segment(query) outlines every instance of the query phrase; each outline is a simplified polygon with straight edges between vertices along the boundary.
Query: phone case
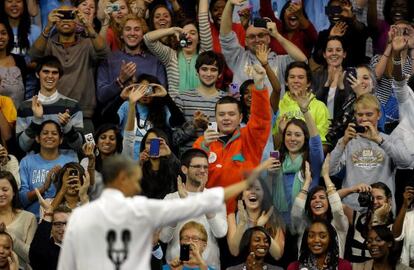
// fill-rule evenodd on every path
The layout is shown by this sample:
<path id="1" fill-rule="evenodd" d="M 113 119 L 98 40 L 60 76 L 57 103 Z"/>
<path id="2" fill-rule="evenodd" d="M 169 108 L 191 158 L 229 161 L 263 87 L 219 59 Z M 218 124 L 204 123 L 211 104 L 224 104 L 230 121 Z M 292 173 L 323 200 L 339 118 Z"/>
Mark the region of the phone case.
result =
<path id="1" fill-rule="evenodd" d="M 150 157 L 157 157 L 159 156 L 160 146 L 160 139 L 154 138 L 156 139 L 152 139 L 150 143 L 150 148 L 149 153 Z"/>

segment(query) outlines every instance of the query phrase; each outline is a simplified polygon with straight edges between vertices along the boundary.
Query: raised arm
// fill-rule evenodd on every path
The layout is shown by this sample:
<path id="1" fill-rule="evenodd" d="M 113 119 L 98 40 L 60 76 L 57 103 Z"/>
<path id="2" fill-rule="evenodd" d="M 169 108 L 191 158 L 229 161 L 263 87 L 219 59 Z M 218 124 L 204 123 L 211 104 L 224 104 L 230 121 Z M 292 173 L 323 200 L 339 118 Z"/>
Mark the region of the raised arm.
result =
<path id="1" fill-rule="evenodd" d="M 270 50 L 265 44 L 260 44 L 262 45 L 258 45 L 256 52 L 256 56 L 260 63 L 265 69 L 266 74 L 271 84 L 272 88 L 272 92 L 270 100 L 273 111 L 275 113 L 278 109 L 280 98 L 281 85 L 275 73 L 268 63 L 268 57 Z"/>
<path id="2" fill-rule="evenodd" d="M 320 134 L 319 133 L 319 132 L 316 125 L 311 113 L 310 113 L 309 109 L 309 105 L 312 99 L 311 94 L 306 91 L 308 90 L 303 90 L 299 93 L 293 93 L 292 91 L 292 95 L 294 99 L 297 103 L 300 109 L 304 116 L 306 124 L 308 128 L 310 137 L 314 137 Z"/>
<path id="3" fill-rule="evenodd" d="M 236 5 L 241 5 L 247 0 L 228 0 L 223 11 L 221 19 L 220 28 L 220 35 L 228 35 L 232 30 L 232 19 L 234 7 Z"/>
<path id="4" fill-rule="evenodd" d="M 209 7 L 208 0 L 200 0 L 199 3 L 199 8 L 198 15 L 199 25 L 200 47 L 201 51 L 208 51 L 213 49 L 213 47 L 211 35 L 211 30 L 209 20 L 208 9 Z"/>
<path id="5" fill-rule="evenodd" d="M 269 30 L 269 34 L 278 41 L 281 45 L 292 58 L 297 61 L 302 61 L 306 62 L 307 58 L 305 54 L 294 44 L 290 41 L 283 37 L 278 31 L 275 23 L 273 22 L 268 22 L 267 25 L 267 29 Z"/>
<path id="6" fill-rule="evenodd" d="M 43 55 L 46 49 L 49 37 L 51 34 L 52 30 L 56 23 L 57 22 L 61 20 L 61 16 L 64 16 L 60 14 L 59 14 L 57 9 L 53 9 L 48 15 L 48 20 L 46 25 L 43 30 L 42 34 L 38 37 L 32 46 L 30 50 L 30 55 L 34 58 L 38 58 L 43 57 Z"/>
<path id="7" fill-rule="evenodd" d="M 396 238 L 400 237 L 403 232 L 403 227 L 406 214 L 407 211 L 411 206 L 414 199 L 414 188 L 410 186 L 406 186 L 405 188 L 405 192 L 403 194 L 403 203 L 399 212 L 392 227 L 392 232 L 394 236 L 394 238 Z"/>
<path id="8" fill-rule="evenodd" d="M 389 28 L 391 29 L 388 32 L 388 40 L 387 47 L 385 47 L 385 50 L 383 54 L 378 56 L 378 61 L 375 65 L 374 70 L 377 80 L 381 79 L 384 74 L 385 71 L 390 60 L 391 60 L 390 57 L 392 57 L 392 41 L 394 38 L 395 32 L 393 28 Z"/>
<path id="9" fill-rule="evenodd" d="M 95 50 L 96 51 L 102 51 L 106 49 L 106 41 L 102 36 L 97 33 L 96 32 L 92 24 L 85 16 L 80 10 L 76 10 L 76 14 L 82 26 L 84 26 L 87 35 L 90 39 L 92 43 Z"/>
<path id="10" fill-rule="evenodd" d="M 236 214 L 234 213 L 229 214 L 227 217 L 228 228 L 227 239 L 228 244 L 230 253 L 234 256 L 237 256 L 239 253 L 239 247 L 241 239 L 246 229 L 247 223 L 247 213 L 245 209 L 241 200 L 239 200 L 238 203 L 238 213 L 237 211 L 238 222 L 236 222 Z"/>
<path id="11" fill-rule="evenodd" d="M 27 4 L 28 11 L 30 16 L 32 17 L 36 17 L 37 16 L 39 11 L 39 7 L 37 1 L 35 0 L 26 0 Z"/>
<path id="12" fill-rule="evenodd" d="M 129 92 L 128 103 L 128 109 L 127 120 L 124 129 L 125 134 L 123 141 L 123 154 L 134 158 L 134 142 L 133 138 L 135 137 L 134 131 L 135 131 L 136 107 L 136 103 L 143 97 L 147 86 L 143 84 L 139 85 L 134 84 L 127 87 L 122 91 Z"/>

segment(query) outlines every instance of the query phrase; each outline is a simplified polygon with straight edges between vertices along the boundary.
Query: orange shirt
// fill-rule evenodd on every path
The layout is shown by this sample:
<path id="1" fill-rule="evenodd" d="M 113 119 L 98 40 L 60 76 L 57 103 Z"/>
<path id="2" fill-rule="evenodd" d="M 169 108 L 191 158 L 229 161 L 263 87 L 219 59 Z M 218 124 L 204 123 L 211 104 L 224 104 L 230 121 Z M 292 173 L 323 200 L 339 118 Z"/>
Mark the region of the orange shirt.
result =
<path id="1" fill-rule="evenodd" d="M 260 163 L 263 151 L 270 133 L 271 123 L 271 114 L 269 96 L 267 89 L 259 90 L 253 89 L 252 94 L 251 114 L 247 126 L 237 129 L 234 133 L 231 139 L 226 143 L 220 140 L 213 142 L 207 147 L 204 143 L 204 136 L 199 137 L 192 147 L 206 151 L 209 157 L 209 176 L 206 188 L 220 186 L 225 187 L 242 180 L 245 172 L 255 167 Z M 230 200 L 227 204 L 227 211 L 230 212 L 234 211 L 236 205 L 234 200 Z"/>

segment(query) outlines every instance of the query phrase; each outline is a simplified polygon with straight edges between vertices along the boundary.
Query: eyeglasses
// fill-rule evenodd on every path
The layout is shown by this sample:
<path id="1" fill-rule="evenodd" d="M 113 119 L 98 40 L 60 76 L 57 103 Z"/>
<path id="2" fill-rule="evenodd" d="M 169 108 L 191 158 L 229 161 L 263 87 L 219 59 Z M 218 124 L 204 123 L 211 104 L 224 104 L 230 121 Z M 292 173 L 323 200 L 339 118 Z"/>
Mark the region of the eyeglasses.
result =
<path id="1" fill-rule="evenodd" d="M 208 166 L 206 165 L 189 165 L 189 167 L 194 168 L 200 170 L 201 169 L 208 170 Z"/>
<path id="2" fill-rule="evenodd" d="M 256 39 L 257 36 L 260 40 L 261 39 L 267 36 L 269 34 L 267 33 L 260 33 L 256 35 L 255 34 L 251 34 L 245 37 L 251 40 Z"/>
<path id="3" fill-rule="evenodd" d="M 202 239 L 202 238 L 195 236 L 185 236 L 181 238 L 181 241 L 188 242 L 190 241 L 196 243 L 203 241 L 201 242 L 206 242 L 206 239 Z"/>
<path id="4" fill-rule="evenodd" d="M 53 222 L 53 224 L 52 222 L 53 226 L 55 226 L 59 228 L 63 228 L 61 227 L 66 226 L 67 222 Z"/>

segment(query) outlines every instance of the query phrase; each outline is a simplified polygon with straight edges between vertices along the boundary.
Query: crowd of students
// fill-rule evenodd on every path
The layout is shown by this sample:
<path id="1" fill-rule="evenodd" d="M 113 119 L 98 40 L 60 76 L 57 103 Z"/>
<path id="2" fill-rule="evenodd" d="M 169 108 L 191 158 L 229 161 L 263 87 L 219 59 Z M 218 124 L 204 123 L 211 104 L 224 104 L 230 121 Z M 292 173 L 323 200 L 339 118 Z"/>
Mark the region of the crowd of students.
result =
<path id="1" fill-rule="evenodd" d="M 253 1 L 239 0 L 0 0 L 0 269 L 70 269 L 67 255 L 58 262 L 66 227 L 73 209 L 100 199 L 102 193 L 112 185 L 104 179 L 104 160 L 121 154 L 130 158 L 142 169 L 140 195 L 156 201 L 190 197 L 214 187 L 228 187 L 260 171 L 257 181 L 236 198 L 232 198 L 213 212 L 168 225 L 161 216 L 152 238 L 151 269 L 352 269 L 414 269 L 414 237 L 409 229 L 413 222 L 414 180 L 414 2 L 407 0 L 257 0 Z M 101 260 L 129 267 L 150 251 L 132 250 L 123 257 L 109 255 Z M 160 212 L 146 218 L 154 219 Z"/>

